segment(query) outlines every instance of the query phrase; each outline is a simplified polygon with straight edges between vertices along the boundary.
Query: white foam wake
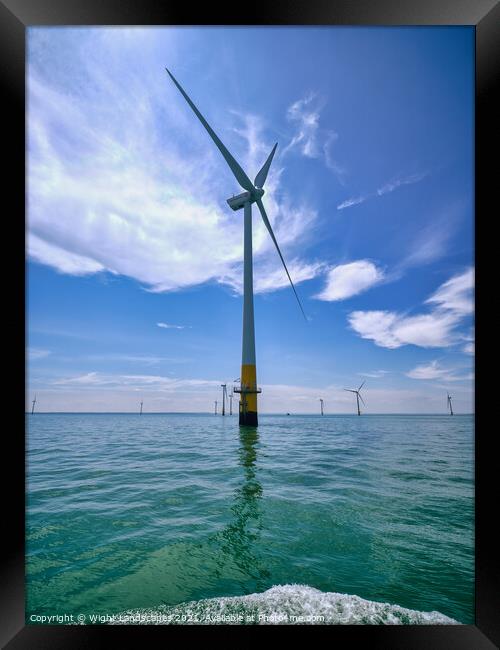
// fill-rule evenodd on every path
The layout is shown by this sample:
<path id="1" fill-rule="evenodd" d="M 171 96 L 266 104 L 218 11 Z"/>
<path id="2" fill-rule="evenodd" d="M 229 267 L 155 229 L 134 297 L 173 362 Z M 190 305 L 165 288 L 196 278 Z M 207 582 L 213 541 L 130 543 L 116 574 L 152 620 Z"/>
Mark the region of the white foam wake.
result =
<path id="1" fill-rule="evenodd" d="M 447 625 L 459 622 L 436 611 L 424 612 L 408 609 L 395 605 L 367 600 L 357 596 L 330 592 L 323 592 L 310 586 L 293 584 L 273 587 L 266 591 L 245 596 L 231 597 L 221 597 L 189 602 L 170 607 L 162 605 L 155 609 L 130 610 L 117 615 L 106 621 L 97 621 L 115 625 L 126 624 L 304 624 L 372 624 L 395 625 L 408 624 L 413 625 L 428 624 Z"/>

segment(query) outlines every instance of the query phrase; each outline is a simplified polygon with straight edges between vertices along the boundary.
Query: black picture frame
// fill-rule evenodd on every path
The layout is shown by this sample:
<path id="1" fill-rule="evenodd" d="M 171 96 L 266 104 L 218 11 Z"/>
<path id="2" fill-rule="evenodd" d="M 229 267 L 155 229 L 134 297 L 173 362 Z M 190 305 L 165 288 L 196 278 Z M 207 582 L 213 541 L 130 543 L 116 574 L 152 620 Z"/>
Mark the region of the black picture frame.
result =
<path id="1" fill-rule="evenodd" d="M 8 392 L 11 397 L 3 406 L 14 415 L 12 423 L 3 430 L 2 444 L 4 471 L 11 469 L 10 479 L 2 499 L 3 525 L 0 591 L 1 614 L 0 643 L 9 650 L 48 648 L 52 650 L 108 647 L 112 644 L 153 647 L 170 638 L 175 628 L 163 626 L 25 626 L 24 599 L 24 529 L 25 477 L 24 415 L 25 367 L 18 359 L 24 358 L 25 232 L 25 96 L 25 36 L 27 27 L 47 25 L 312 25 L 474 25 L 476 35 L 476 237 L 496 215 L 489 212 L 495 204 L 493 194 L 497 185 L 498 153 L 494 149 L 494 136 L 499 110 L 492 93 L 495 77 L 499 78 L 500 24 L 500 4 L 495 0 L 311 0 L 301 3 L 285 0 L 255 7 L 255 11 L 246 13 L 226 6 L 218 8 L 209 3 L 194 6 L 156 1 L 125 0 L 0 0 L 0 75 L 4 134 L 10 139 L 4 158 L 9 160 L 3 175 L 9 210 L 3 201 L 4 224 L 10 224 L 5 246 L 15 253 L 9 271 L 5 300 L 18 308 L 19 324 L 11 327 L 7 346 L 14 357 Z M 494 450 L 494 429 L 481 406 L 488 398 L 483 394 L 476 398 L 475 436 L 476 558 L 476 598 L 475 625 L 445 626 L 321 626 L 294 627 L 293 634 L 315 634 L 320 630 L 342 647 L 365 644 L 369 647 L 404 650 L 442 648 L 484 650 L 500 646 L 500 589 L 498 581 L 498 542 L 492 526 L 498 518 L 498 507 L 494 502 L 498 465 Z M 242 631 L 240 627 L 205 626 L 176 628 L 183 636 L 203 632 L 205 642 L 217 632 L 232 639 Z M 477 302 L 482 300 L 481 280 L 487 275 L 480 257 L 476 256 Z M 488 319 L 479 312 L 478 339 L 484 341 Z M 283 631 L 282 626 L 253 626 L 271 636 Z M 481 378 L 484 352 L 480 342 L 476 364 Z"/>

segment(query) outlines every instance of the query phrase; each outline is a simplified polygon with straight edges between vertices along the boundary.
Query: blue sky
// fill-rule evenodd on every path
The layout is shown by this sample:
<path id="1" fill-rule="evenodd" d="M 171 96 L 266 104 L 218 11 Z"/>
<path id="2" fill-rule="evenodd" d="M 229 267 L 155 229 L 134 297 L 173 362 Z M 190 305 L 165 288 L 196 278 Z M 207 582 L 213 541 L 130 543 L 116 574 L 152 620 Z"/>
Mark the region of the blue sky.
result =
<path id="1" fill-rule="evenodd" d="M 220 396 L 219 384 L 239 378 L 241 357 L 242 213 L 230 211 L 225 199 L 241 191 L 221 156 L 164 70 L 167 65 L 252 179 L 277 141 L 278 145 L 263 201 L 309 319 L 302 317 L 277 254 L 258 213 L 254 210 L 254 269 L 257 366 L 261 412 L 318 412 L 322 396 L 327 414 L 353 411 L 353 395 L 342 390 L 366 382 L 364 395 L 368 412 L 444 412 L 448 390 L 458 413 L 473 411 L 473 297 L 474 267 L 473 214 L 474 37 L 472 28 L 320 28 L 29 28 L 28 33 L 28 233 L 28 373 L 27 408 L 36 392 L 39 411 L 135 411 L 143 398 L 145 411 L 209 411 Z"/>

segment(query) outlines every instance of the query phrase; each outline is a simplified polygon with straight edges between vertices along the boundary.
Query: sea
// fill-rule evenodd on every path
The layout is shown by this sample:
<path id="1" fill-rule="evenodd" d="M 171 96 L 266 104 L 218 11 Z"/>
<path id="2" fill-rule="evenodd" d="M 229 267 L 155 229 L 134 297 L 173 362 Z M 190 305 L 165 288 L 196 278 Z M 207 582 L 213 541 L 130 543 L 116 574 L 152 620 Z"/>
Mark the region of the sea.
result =
<path id="1" fill-rule="evenodd" d="M 239 427 L 237 415 L 120 413 L 40 413 L 26 415 L 26 623 L 129 624 L 474 624 L 474 420 L 472 415 L 259 415 L 259 428 Z"/>

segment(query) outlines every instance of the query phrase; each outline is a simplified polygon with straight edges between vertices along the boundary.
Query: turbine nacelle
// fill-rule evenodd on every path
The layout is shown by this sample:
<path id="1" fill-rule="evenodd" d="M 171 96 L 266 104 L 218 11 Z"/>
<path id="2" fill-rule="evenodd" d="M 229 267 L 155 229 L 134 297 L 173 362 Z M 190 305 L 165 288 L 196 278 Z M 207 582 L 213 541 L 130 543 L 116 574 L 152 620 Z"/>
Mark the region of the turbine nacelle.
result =
<path id="1" fill-rule="evenodd" d="M 239 210 L 244 207 L 245 203 L 254 203 L 263 196 L 264 190 L 260 188 L 256 188 L 252 193 L 248 191 L 228 199 L 227 200 L 228 205 L 235 211 Z"/>

